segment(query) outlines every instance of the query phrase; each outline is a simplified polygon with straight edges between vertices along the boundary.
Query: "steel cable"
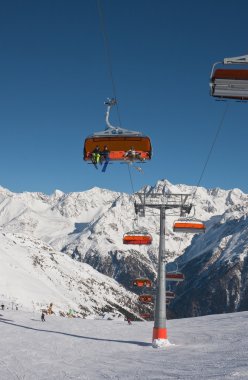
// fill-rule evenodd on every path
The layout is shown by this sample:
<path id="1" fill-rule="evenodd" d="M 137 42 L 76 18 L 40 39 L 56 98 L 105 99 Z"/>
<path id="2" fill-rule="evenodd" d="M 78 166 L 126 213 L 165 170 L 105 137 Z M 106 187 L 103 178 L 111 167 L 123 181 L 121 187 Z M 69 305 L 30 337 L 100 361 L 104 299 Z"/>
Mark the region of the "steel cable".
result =
<path id="1" fill-rule="evenodd" d="M 213 150 L 219 135 L 223 126 L 227 112 L 227 111 L 229 107 L 229 103 L 227 101 L 224 111 L 223 111 L 221 119 L 219 123 L 215 134 L 209 151 L 205 162 L 203 168 L 196 186 L 196 188 L 192 196 L 192 202 L 194 201 L 196 194 L 201 182 L 205 172 L 211 156 L 213 152 Z M 177 251 L 179 256 L 179 253 L 181 248 L 182 240 L 184 239 L 181 239 L 179 243 L 179 246 Z M 185 237 L 187 233 L 184 233 Z"/>
<path id="2" fill-rule="evenodd" d="M 108 65 L 109 74 L 112 86 L 113 96 L 116 101 L 117 112 L 119 123 L 120 128 L 121 126 L 121 121 L 120 112 L 117 100 L 116 89 L 113 72 L 112 62 L 111 55 L 110 47 L 106 26 L 103 9 L 101 2 L 101 0 L 97 0 L 97 5 L 99 17 L 100 25 L 102 31 L 104 42 L 106 57 Z"/>
<path id="3" fill-rule="evenodd" d="M 195 197 L 197 191 L 199 187 L 206 169 L 211 156 L 215 145 L 218 137 L 223 126 L 226 114 L 229 107 L 229 103 L 227 102 L 219 124 L 217 129 L 212 143 L 208 154 L 204 165 L 200 176 L 196 186 L 196 189 L 193 195 L 192 200 L 193 201 Z"/>

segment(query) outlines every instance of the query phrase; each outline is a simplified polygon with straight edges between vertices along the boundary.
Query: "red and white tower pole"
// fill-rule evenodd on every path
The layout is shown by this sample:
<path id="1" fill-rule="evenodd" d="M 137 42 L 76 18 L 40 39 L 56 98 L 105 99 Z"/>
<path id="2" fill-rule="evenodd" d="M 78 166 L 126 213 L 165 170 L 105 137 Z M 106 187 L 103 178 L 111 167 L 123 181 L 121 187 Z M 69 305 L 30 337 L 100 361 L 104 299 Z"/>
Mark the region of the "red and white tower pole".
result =
<path id="1" fill-rule="evenodd" d="M 166 318 L 166 286 L 165 261 L 165 228 L 166 214 L 165 207 L 160 207 L 160 240 L 159 245 L 158 268 L 157 287 L 156 292 L 155 315 L 154 321 L 153 336 L 153 347 L 159 347 L 164 346 L 169 344 L 167 337 Z"/>
<path id="2" fill-rule="evenodd" d="M 162 347 L 170 344 L 167 338 L 166 317 L 166 284 L 165 261 L 165 257 L 166 253 L 165 248 L 165 237 L 166 215 L 166 210 L 172 210 L 169 215 L 175 215 L 175 211 L 179 209 L 180 211 L 180 215 L 190 212 L 192 205 L 186 202 L 190 194 L 154 193 L 148 192 L 148 194 L 144 193 L 136 193 L 135 212 L 141 216 L 145 217 L 145 208 L 160 209 L 160 240 L 159 244 L 158 267 L 157 286 L 156 293 L 155 310 L 153 334 L 153 347 Z"/>

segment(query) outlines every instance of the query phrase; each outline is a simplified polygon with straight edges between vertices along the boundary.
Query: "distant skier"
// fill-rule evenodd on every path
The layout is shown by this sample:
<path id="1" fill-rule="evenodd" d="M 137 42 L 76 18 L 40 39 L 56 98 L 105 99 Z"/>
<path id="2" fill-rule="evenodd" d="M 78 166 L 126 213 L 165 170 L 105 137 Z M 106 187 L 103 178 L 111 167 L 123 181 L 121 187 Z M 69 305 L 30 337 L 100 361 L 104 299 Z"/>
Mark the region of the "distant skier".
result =
<path id="1" fill-rule="evenodd" d="M 45 322 L 45 316 L 44 312 L 42 312 L 41 317 L 41 321 L 44 322 Z"/>
<path id="2" fill-rule="evenodd" d="M 127 317 L 127 318 L 124 319 L 128 322 L 129 325 L 133 324 L 131 323 L 131 319 Z"/>
<path id="3" fill-rule="evenodd" d="M 4 310 L 5 306 L 4 304 L 1 304 L 1 309 Z"/>

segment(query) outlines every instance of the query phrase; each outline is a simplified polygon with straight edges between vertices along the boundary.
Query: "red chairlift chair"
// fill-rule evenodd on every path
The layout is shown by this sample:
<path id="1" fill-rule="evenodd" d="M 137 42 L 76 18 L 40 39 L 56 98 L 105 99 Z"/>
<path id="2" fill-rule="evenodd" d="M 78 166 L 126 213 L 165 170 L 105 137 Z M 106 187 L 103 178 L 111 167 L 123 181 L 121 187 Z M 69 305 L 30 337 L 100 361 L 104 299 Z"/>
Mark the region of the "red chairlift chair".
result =
<path id="1" fill-rule="evenodd" d="M 96 132 L 86 138 L 84 144 L 84 161 L 92 161 L 92 153 L 97 146 L 98 146 L 102 152 L 105 146 L 107 146 L 109 153 L 109 161 L 126 161 L 125 153 L 130 150 L 132 146 L 140 160 L 143 161 L 150 160 L 152 156 L 152 149 L 151 142 L 149 137 L 144 135 L 138 131 L 133 131 L 117 127 L 112 126 L 109 121 L 109 115 L 111 107 L 116 104 L 116 99 L 109 99 L 104 103 L 107 105 L 106 120 L 106 128 L 104 131 Z"/>
<path id="2" fill-rule="evenodd" d="M 152 283 L 149 279 L 145 278 L 138 278 L 134 280 L 132 284 L 135 287 L 145 287 L 149 288 L 152 287 Z"/>
<path id="3" fill-rule="evenodd" d="M 152 303 L 153 301 L 153 297 L 152 295 L 142 294 L 144 295 L 140 295 L 139 298 L 138 298 L 141 303 Z"/>
<path id="4" fill-rule="evenodd" d="M 147 232 L 135 231 L 131 231 L 124 234 L 123 239 L 123 244 L 144 245 L 150 245 L 152 242 L 152 236 Z"/>
<path id="5" fill-rule="evenodd" d="M 185 280 L 185 277 L 183 273 L 177 272 L 167 272 L 166 275 L 166 281 L 170 281 L 181 282 Z"/>
<path id="6" fill-rule="evenodd" d="M 185 219 L 183 220 L 179 220 L 174 222 L 173 227 L 173 231 L 176 232 L 197 233 L 204 233 L 206 229 L 206 227 L 204 223 L 198 220 L 194 219 Z"/>

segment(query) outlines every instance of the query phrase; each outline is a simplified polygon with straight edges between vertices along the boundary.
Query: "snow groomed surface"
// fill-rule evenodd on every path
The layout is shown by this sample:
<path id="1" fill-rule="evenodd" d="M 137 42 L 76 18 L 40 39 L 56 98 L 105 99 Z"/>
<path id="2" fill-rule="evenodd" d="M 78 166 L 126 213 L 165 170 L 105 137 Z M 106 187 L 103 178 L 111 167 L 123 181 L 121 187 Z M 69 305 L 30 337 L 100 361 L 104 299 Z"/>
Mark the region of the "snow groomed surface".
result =
<path id="1" fill-rule="evenodd" d="M 7 310 L 1 313 L 0 320 L 1 329 L 0 362 L 0 378 L 6 380 L 22 379 L 29 380 L 55 380 L 65 379 L 96 380 L 104 379 L 133 380 L 164 380 L 174 379 L 189 380 L 210 379 L 233 380 L 248 379 L 248 364 L 247 360 L 248 346 L 248 312 L 244 312 L 232 314 L 214 315 L 202 317 L 168 321 L 169 343 L 168 347 L 155 349 L 151 345 L 151 331 L 153 322 L 133 322 L 131 326 L 122 320 L 96 320 L 65 318 L 53 316 L 47 317 L 43 324 L 40 320 L 40 314 L 27 313 Z"/>

